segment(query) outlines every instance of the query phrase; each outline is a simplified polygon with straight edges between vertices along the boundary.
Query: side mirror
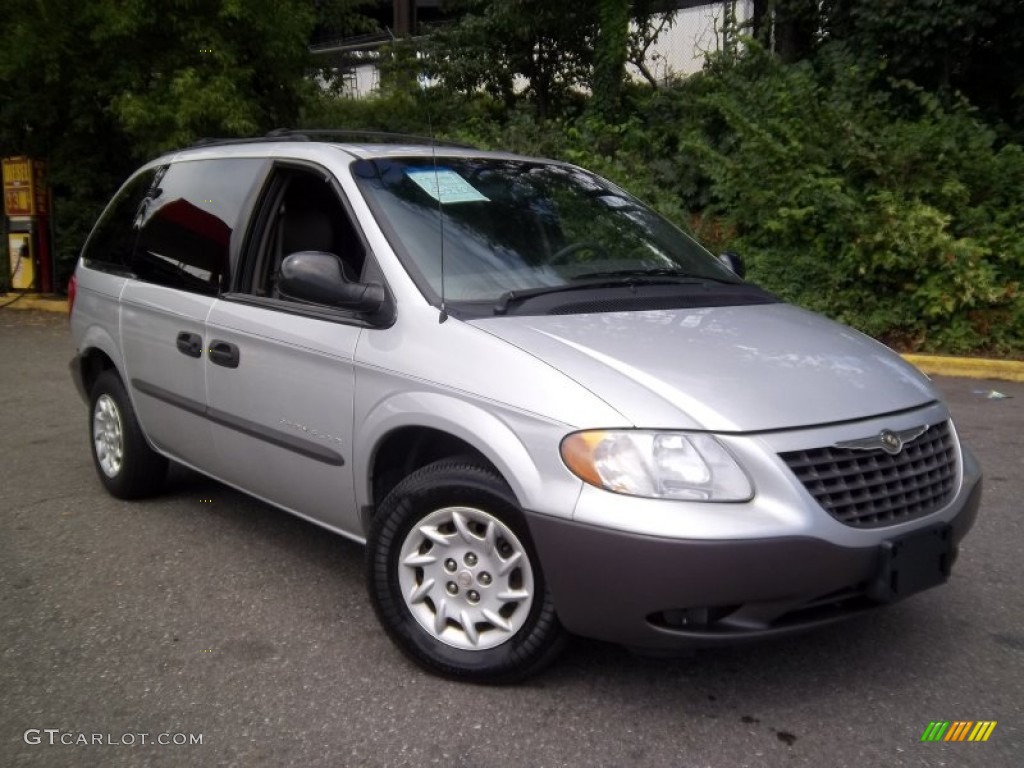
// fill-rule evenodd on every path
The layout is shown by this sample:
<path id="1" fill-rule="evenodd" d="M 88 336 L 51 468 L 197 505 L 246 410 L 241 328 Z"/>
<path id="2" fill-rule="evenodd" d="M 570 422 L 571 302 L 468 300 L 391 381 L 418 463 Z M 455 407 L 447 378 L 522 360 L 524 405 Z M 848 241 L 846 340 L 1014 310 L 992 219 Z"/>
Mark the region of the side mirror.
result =
<path id="1" fill-rule="evenodd" d="M 719 261 L 725 265 L 731 271 L 740 278 L 744 278 L 746 273 L 746 267 L 743 259 L 739 254 L 729 251 L 725 251 L 718 257 Z"/>
<path id="2" fill-rule="evenodd" d="M 367 313 L 373 313 L 379 311 L 387 298 L 383 286 L 377 283 L 363 284 L 349 281 L 344 275 L 342 263 L 336 254 L 320 251 L 301 251 L 288 255 L 282 262 L 278 282 L 278 291 L 284 298 Z"/>

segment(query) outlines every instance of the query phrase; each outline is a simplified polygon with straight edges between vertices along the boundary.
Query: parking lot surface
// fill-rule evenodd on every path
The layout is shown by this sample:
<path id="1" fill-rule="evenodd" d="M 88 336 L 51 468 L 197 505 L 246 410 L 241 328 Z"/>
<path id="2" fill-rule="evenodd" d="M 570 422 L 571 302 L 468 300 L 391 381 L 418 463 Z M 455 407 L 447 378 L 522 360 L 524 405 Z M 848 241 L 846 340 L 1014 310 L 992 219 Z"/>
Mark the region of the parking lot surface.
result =
<path id="1" fill-rule="evenodd" d="M 172 470 L 164 496 L 144 502 L 119 502 L 102 491 L 89 456 L 85 409 L 66 370 L 72 352 L 65 317 L 33 311 L 0 313 L 0 766 L 702 766 L 1020 766 L 1024 752 L 1024 526 L 1024 384 L 964 379 L 939 379 L 961 434 L 980 457 L 986 476 L 982 512 L 948 584 L 863 618 L 798 638 L 669 660 L 642 658 L 614 646 L 579 640 L 553 668 L 525 684 L 500 689 L 437 680 L 408 663 L 382 634 L 366 598 L 361 547 L 182 468 Z M 930 721 L 997 721 L 987 742 L 920 742 Z"/>

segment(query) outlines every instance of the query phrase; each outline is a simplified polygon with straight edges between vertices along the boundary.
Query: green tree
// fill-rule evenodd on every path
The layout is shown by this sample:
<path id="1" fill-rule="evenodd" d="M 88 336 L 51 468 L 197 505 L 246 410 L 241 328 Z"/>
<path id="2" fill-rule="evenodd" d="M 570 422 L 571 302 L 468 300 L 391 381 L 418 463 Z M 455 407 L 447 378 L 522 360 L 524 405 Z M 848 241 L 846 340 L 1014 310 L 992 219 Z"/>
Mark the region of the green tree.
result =
<path id="1" fill-rule="evenodd" d="M 593 100 L 595 111 L 607 120 L 614 119 L 620 109 L 622 85 L 629 47 L 630 0 L 601 0 L 597 3 L 598 13 L 598 31 L 594 55 Z"/>
<path id="2" fill-rule="evenodd" d="M 657 37 L 656 33 L 669 25 L 673 13 L 655 10 L 665 5 L 657 0 L 602 0 L 598 3 L 559 4 L 543 0 L 450 0 L 444 7 L 461 15 L 458 24 L 436 34 L 425 50 L 426 71 L 440 81 L 445 89 L 468 95 L 481 90 L 500 100 L 508 113 L 523 100 L 533 105 L 541 118 L 576 111 L 590 90 L 596 95 L 600 114 L 606 119 L 613 119 L 620 100 L 627 61 L 632 62 L 652 85 L 657 83 L 643 65 L 644 54 Z"/>
<path id="3" fill-rule="evenodd" d="M 308 75 L 313 65 L 308 54 L 308 38 L 316 23 L 356 17 L 363 0 L 177 0 L 171 3 L 160 0 L 40 0 L 21 4 L 0 29 L 0 153 L 25 154 L 49 160 L 55 196 L 58 255 L 66 261 L 73 259 L 95 217 L 114 189 L 143 158 L 204 136 L 244 136 L 295 123 L 301 106 L 314 87 Z"/>
<path id="4" fill-rule="evenodd" d="M 540 116 L 551 115 L 573 99 L 573 91 L 588 84 L 592 59 L 592 43 L 596 29 L 596 15 L 591 4 L 560 5 L 544 0 L 454 0 L 445 7 L 463 14 L 458 24 L 437 34 L 427 49 L 426 63 L 430 74 L 440 79 L 447 88 L 466 93 L 481 89 L 500 99 L 509 110 L 520 100 L 520 90 L 535 104 Z"/>

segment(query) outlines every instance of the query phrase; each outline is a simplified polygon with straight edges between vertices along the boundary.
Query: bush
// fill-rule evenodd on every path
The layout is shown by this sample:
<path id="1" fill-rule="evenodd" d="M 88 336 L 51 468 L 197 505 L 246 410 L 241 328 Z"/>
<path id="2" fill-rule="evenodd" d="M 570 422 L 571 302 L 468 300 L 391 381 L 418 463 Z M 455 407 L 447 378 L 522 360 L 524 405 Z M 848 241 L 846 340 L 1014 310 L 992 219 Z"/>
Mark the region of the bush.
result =
<path id="1" fill-rule="evenodd" d="M 1024 237 L 1019 226 L 1024 212 L 1024 151 L 1017 145 L 996 146 L 996 136 L 965 103 L 944 109 L 934 97 L 906 82 L 886 82 L 884 69 L 865 67 L 839 45 L 824 48 L 814 61 L 785 66 L 756 49 L 740 61 L 715 61 L 705 72 L 653 97 L 645 110 L 652 116 L 647 140 L 652 164 L 671 157 L 674 172 L 658 174 L 658 184 L 668 184 L 689 210 L 716 224 L 717 245 L 745 253 L 753 279 L 797 303 L 825 313 L 900 347 L 918 351 L 1024 353 L 1024 315 L 1019 294 L 1024 275 Z"/>

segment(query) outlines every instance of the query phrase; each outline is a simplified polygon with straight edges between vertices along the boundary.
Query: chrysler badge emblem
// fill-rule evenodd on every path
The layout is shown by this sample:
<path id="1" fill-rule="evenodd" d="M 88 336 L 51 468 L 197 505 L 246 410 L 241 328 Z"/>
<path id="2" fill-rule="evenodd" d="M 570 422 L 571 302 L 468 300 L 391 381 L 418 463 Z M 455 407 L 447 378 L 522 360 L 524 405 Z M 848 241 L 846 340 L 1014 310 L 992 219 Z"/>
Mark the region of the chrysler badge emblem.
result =
<path id="1" fill-rule="evenodd" d="M 904 445 L 916 439 L 922 435 L 930 428 L 926 425 L 896 432 L 885 428 L 876 436 L 835 443 L 833 447 L 857 450 L 882 450 L 891 455 L 898 455 L 902 450 Z"/>
<path id="2" fill-rule="evenodd" d="M 903 445 L 903 441 L 899 435 L 890 430 L 882 430 L 879 436 L 882 449 L 888 453 L 894 455 L 898 454 L 902 449 Z"/>

